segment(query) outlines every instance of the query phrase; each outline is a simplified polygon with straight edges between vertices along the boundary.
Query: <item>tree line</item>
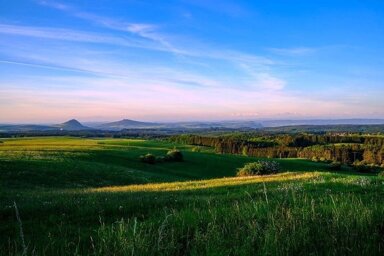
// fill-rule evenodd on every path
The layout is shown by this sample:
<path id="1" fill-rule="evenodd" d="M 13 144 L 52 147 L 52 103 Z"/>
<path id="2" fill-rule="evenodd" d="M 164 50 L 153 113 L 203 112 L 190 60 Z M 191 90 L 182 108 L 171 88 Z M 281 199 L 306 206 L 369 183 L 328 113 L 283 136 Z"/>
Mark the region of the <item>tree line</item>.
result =
<path id="1" fill-rule="evenodd" d="M 351 164 L 358 161 L 362 161 L 367 164 L 373 164 L 380 165 L 384 163 L 384 137 L 376 136 L 361 136 L 357 135 L 353 136 L 325 135 L 306 135 L 280 135 L 254 138 L 243 136 L 215 136 L 185 135 L 170 136 L 169 140 L 179 143 L 201 146 L 206 146 L 213 147 L 217 153 L 236 154 L 240 154 L 255 157 L 278 158 L 298 158 L 317 159 L 340 162 L 346 164 Z"/>

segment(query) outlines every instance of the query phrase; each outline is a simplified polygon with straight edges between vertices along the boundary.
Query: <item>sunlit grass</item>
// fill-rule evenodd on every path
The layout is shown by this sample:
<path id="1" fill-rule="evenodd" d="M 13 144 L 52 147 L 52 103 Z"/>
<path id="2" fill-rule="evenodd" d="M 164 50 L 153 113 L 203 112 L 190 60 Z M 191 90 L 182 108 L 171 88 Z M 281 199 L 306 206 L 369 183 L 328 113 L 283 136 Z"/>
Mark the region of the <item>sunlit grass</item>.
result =
<path id="1" fill-rule="evenodd" d="M 315 172 L 311 173 L 287 173 L 272 175 L 264 176 L 244 177 L 226 178 L 205 180 L 193 181 L 179 182 L 163 183 L 159 183 L 140 185 L 119 186 L 105 187 L 93 189 L 88 190 L 91 192 L 129 192 L 150 191 L 154 192 L 159 191 L 170 191 L 193 190 L 230 186 L 246 185 L 258 183 L 271 182 L 281 182 L 295 180 L 307 180 L 319 177 L 320 173 Z"/>

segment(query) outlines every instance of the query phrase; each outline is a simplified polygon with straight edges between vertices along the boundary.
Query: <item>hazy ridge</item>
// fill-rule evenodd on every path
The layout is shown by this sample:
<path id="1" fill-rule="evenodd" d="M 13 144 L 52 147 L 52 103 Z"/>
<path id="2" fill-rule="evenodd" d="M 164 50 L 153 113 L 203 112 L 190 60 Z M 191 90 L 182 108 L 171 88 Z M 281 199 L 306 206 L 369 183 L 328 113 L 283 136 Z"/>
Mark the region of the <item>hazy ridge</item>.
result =
<path id="1" fill-rule="evenodd" d="M 201 121 L 179 122 L 144 122 L 135 120 L 127 119 L 111 122 L 95 123 L 97 122 L 88 122 L 84 125 L 76 119 L 72 119 L 63 123 L 50 125 L 30 124 L 0 124 L 0 132 L 20 132 L 43 131 L 87 131 L 91 130 L 110 131 L 119 131 L 133 129 L 157 129 L 161 130 L 172 129 L 183 129 L 187 130 L 204 129 L 257 129 L 290 131 L 294 131 L 298 127 L 307 131 L 323 127 L 325 131 L 334 126 L 345 127 L 347 131 L 358 126 L 377 126 L 381 129 L 380 125 L 384 125 L 384 119 L 314 119 L 292 120 L 272 120 L 220 121 Z"/>

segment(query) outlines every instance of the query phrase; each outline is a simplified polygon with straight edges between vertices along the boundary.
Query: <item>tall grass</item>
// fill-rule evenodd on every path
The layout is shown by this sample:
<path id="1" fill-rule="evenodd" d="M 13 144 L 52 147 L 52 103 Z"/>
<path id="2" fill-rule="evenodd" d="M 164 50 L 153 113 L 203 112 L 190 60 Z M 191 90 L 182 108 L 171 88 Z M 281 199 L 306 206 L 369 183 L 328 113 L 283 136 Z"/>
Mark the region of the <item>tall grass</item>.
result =
<path id="1" fill-rule="evenodd" d="M 72 193 L 81 193 L 82 208 L 76 210 L 70 200 L 74 199 L 73 194 L 39 194 L 45 200 L 57 198 L 66 202 L 68 219 L 64 217 L 61 224 L 55 221 L 49 230 L 53 231 L 62 229 L 63 232 L 42 235 L 37 239 L 28 235 L 30 246 L 28 252 L 40 255 L 198 255 L 381 255 L 383 251 L 384 211 L 382 181 L 377 179 L 345 178 L 339 175 L 326 175 L 320 174 L 301 179 L 299 174 L 297 180 L 262 180 L 258 183 L 228 186 L 227 179 L 223 179 L 224 187 L 202 185 L 192 190 L 181 187 L 179 191 L 161 190 L 149 192 L 145 190 L 96 192 L 85 190 Z M 14 246 L 10 245 L 5 250 L 21 253 L 22 246 L 16 241 Z M 62 210 L 53 206 L 52 212 L 45 214 L 54 218 L 55 213 L 59 214 Z M 36 215 L 32 221 L 43 220 Z M 31 206 L 24 202 L 25 208 Z M 89 222 L 85 227 L 83 221 Z M 361 189 L 366 187 L 366 193 Z M 94 203 L 102 201 L 100 205 Z"/>

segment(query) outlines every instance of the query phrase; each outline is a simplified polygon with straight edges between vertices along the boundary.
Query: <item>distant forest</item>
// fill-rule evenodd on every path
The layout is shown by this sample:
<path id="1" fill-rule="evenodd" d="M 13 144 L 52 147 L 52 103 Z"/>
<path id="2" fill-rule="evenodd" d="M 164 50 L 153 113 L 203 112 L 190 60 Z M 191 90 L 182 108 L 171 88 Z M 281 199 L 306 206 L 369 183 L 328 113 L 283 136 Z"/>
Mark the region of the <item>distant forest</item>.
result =
<path id="1" fill-rule="evenodd" d="M 235 134 L 231 135 L 215 136 L 183 135 L 173 136 L 168 139 L 174 142 L 200 146 L 206 146 L 213 147 L 217 153 L 240 154 L 254 157 L 271 158 L 304 158 L 322 161 L 336 161 L 345 164 L 364 163 L 362 164 L 382 165 L 384 162 L 384 136 L 378 135 L 338 135 L 334 134 L 318 135 L 302 134 L 292 135 L 288 134 L 256 136 L 252 134 Z"/>

